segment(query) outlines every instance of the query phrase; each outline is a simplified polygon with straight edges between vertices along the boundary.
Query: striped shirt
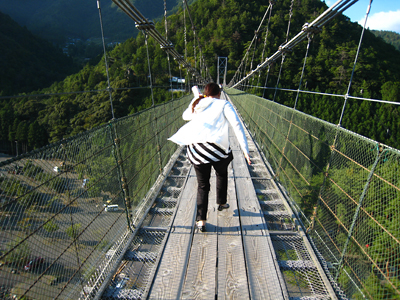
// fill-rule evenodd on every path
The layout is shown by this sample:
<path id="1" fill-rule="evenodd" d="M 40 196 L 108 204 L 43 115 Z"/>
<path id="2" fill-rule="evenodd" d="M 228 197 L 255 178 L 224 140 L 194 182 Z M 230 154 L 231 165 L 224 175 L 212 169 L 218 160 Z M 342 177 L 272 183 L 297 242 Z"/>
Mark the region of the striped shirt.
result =
<path id="1" fill-rule="evenodd" d="M 191 163 L 196 164 L 196 165 L 217 162 L 226 158 L 228 158 L 231 151 L 230 147 L 227 154 L 221 147 L 214 143 L 205 143 L 195 143 L 187 146 L 187 156 Z"/>

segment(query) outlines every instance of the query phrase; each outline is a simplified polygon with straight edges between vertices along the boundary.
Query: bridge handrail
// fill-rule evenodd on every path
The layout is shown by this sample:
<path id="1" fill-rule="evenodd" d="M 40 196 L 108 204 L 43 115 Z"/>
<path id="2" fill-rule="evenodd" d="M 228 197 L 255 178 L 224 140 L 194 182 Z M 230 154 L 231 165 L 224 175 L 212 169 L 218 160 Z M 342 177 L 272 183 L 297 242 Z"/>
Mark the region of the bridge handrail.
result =
<path id="1" fill-rule="evenodd" d="M 234 89 L 226 89 L 229 95 L 274 171 L 276 176 L 290 197 L 293 208 L 307 228 L 308 233 L 316 248 L 317 252 L 321 254 L 333 277 L 349 298 L 365 297 L 369 299 L 395 298 L 400 296 L 400 281 L 399 277 L 400 261 L 400 238 L 399 223 L 400 184 L 398 173 L 400 162 L 400 151 L 340 127 L 269 100 Z"/>

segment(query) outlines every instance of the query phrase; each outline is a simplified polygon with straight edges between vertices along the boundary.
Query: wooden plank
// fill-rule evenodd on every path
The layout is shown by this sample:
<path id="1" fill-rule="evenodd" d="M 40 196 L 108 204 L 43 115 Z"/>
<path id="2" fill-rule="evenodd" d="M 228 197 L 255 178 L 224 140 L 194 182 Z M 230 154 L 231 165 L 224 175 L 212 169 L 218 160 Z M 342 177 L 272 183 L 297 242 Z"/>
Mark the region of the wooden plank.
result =
<path id="1" fill-rule="evenodd" d="M 216 275 L 217 253 L 217 215 L 216 196 L 215 175 L 210 179 L 211 187 L 209 197 L 208 213 L 206 226 L 207 232 L 195 232 L 193 239 L 189 262 L 186 277 L 182 294 L 182 299 L 214 299 L 216 291 Z"/>
<path id="2" fill-rule="evenodd" d="M 183 299 L 213 299 L 217 291 L 217 299 L 249 299 L 249 292 L 248 288 L 242 242 L 240 232 L 239 216 L 237 210 L 237 206 L 236 193 L 234 184 L 232 167 L 230 166 L 228 170 L 228 201 L 230 208 L 221 212 L 217 211 L 216 197 L 215 193 L 216 187 L 216 178 L 213 173 L 210 181 L 211 185 L 207 223 L 207 233 L 194 234 L 187 274 L 182 296 Z M 218 241 L 218 254 L 217 251 L 217 239 Z"/>
<path id="3" fill-rule="evenodd" d="M 244 257 L 238 210 L 237 205 L 236 190 L 233 176 L 232 163 L 228 170 L 228 202 L 230 205 L 229 209 L 218 212 L 218 270 L 218 280 L 217 299 L 250 299 L 247 277 L 246 272 L 245 257 Z"/>
<path id="4" fill-rule="evenodd" d="M 188 179 L 182 194 L 180 202 L 168 241 L 165 246 L 155 278 L 149 294 L 149 299 L 176 299 L 180 298 L 181 293 L 183 286 L 186 271 L 192 239 L 192 233 L 195 215 L 196 204 L 197 184 L 196 175 L 192 167 Z"/>
<path id="5" fill-rule="evenodd" d="M 231 137 L 231 146 L 235 158 L 233 162 L 234 174 L 239 211 L 243 237 L 243 244 L 245 253 L 247 268 L 250 293 L 252 299 L 288 299 L 286 289 L 281 278 L 282 278 L 265 222 L 263 217 L 249 172 L 244 157 L 236 139 Z"/>

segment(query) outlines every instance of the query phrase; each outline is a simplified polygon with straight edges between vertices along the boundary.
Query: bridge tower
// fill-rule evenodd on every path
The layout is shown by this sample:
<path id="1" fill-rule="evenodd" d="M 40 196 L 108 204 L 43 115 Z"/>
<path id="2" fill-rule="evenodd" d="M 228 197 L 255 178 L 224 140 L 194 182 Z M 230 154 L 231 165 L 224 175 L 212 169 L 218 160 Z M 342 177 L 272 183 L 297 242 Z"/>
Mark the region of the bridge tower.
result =
<path id="1" fill-rule="evenodd" d="M 223 80 L 223 86 L 226 86 L 226 82 L 227 64 L 228 58 L 226 57 L 218 57 L 217 70 L 217 84 L 220 84 L 220 79 L 222 76 Z"/>

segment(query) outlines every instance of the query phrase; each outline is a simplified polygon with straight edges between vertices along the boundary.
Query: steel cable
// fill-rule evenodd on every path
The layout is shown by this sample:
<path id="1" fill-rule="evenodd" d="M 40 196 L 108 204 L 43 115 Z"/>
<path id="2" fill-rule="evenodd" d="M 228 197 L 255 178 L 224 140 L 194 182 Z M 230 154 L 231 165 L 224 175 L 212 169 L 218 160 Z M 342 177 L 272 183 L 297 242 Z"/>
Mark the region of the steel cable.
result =
<path id="1" fill-rule="evenodd" d="M 114 113 L 113 105 L 112 100 L 112 91 L 110 83 L 110 79 L 108 63 L 107 58 L 106 46 L 105 43 L 103 26 L 102 15 L 101 11 L 100 0 L 97 0 L 97 5 L 99 12 L 100 25 L 101 29 L 102 41 L 104 56 L 105 64 L 107 79 L 107 89 L 109 93 L 110 105 L 112 117 L 113 120 L 115 118 Z"/>
<path id="2" fill-rule="evenodd" d="M 231 82 L 229 86 L 234 87 L 251 77 L 260 70 L 271 64 L 279 58 L 285 53 L 292 50 L 296 46 L 305 39 L 307 38 L 307 33 L 311 31 L 319 31 L 321 27 L 334 18 L 338 14 L 342 12 L 359 0 L 338 0 L 333 6 L 329 8 L 312 22 L 304 24 L 302 29 L 299 33 L 286 43 L 280 46 L 278 50 L 274 54 L 269 57 L 265 59 L 265 61 L 258 65 L 256 69 L 253 70 L 243 78 L 236 82 Z"/>
<path id="3" fill-rule="evenodd" d="M 338 126 L 341 126 L 343 116 L 347 102 L 348 97 L 350 92 L 352 82 L 359 54 L 363 38 L 366 25 L 372 2 L 372 0 L 370 0 L 368 8 L 366 14 L 362 31 L 359 41 L 359 42 L 356 55 L 355 58 L 351 75 L 349 82 L 347 91 L 345 96 L 345 100 L 343 106 Z"/>

